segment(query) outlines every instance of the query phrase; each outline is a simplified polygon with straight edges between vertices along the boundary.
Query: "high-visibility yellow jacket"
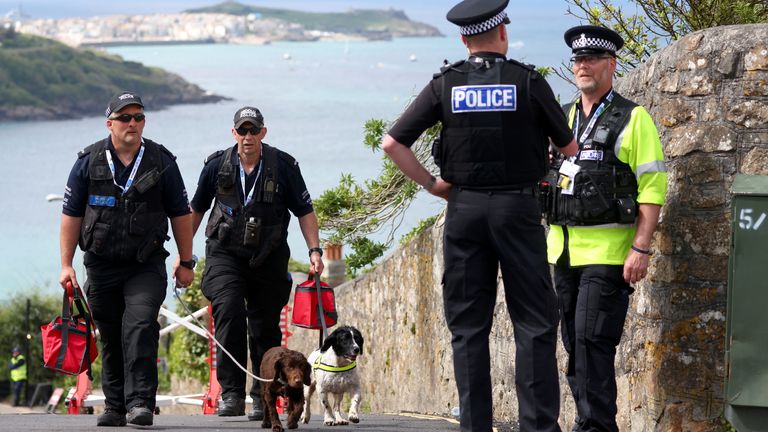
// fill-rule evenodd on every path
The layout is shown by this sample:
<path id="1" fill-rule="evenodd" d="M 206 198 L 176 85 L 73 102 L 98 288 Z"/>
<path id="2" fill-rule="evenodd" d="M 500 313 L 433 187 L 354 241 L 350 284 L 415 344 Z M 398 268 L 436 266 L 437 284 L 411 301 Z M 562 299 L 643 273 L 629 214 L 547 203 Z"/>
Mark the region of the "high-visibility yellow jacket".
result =
<path id="1" fill-rule="evenodd" d="M 27 379 L 27 367 L 25 359 L 23 355 L 19 355 L 11 359 L 11 365 L 10 378 L 12 382 L 15 382 Z M 21 363 L 21 365 L 18 364 Z"/>
<path id="2" fill-rule="evenodd" d="M 617 137 L 617 142 L 621 142 L 617 158 L 629 165 L 637 179 L 638 187 L 637 204 L 649 204 L 664 205 L 667 186 L 667 174 L 659 134 L 649 113 L 642 106 L 636 106 L 632 111 L 628 123 Z M 567 247 L 571 266 L 579 266 L 593 264 L 623 265 L 633 240 L 636 230 L 636 225 L 611 224 L 595 226 L 570 226 L 550 225 L 547 241 L 548 247 L 548 261 L 554 265 Z M 573 103 L 569 115 L 569 123 L 573 126 L 576 114 L 577 104 Z"/>

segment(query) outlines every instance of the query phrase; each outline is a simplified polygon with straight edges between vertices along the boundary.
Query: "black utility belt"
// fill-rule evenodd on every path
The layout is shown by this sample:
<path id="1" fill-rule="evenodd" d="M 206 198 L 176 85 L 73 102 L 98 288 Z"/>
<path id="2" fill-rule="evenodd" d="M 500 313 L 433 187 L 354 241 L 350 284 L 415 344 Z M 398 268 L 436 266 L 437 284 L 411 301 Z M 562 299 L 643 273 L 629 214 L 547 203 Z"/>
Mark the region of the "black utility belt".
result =
<path id="1" fill-rule="evenodd" d="M 506 194 L 527 195 L 536 196 L 538 192 L 538 187 L 531 186 L 518 188 L 477 188 L 461 186 L 455 186 L 460 191 L 465 191 L 478 193 L 495 194 Z"/>

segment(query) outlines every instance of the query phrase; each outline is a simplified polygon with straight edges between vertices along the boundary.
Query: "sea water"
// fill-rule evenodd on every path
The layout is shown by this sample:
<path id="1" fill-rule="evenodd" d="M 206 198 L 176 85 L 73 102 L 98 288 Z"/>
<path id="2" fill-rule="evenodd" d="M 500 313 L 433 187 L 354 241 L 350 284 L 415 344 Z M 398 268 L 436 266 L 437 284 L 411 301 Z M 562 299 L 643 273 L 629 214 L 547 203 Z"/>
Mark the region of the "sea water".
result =
<path id="1" fill-rule="evenodd" d="M 336 186 L 343 172 L 360 181 L 378 176 L 383 152 L 374 153 L 363 146 L 364 123 L 370 119 L 394 120 L 439 68 L 444 59 L 456 60 L 466 57 L 466 51 L 455 35 L 443 38 L 409 38 L 372 42 L 285 42 L 262 45 L 229 45 L 219 44 L 111 47 L 108 51 L 129 60 L 167 69 L 211 92 L 232 99 L 223 102 L 198 105 L 179 105 L 160 110 L 148 105 L 145 136 L 165 145 L 176 155 L 190 198 L 194 193 L 204 158 L 213 152 L 234 144 L 231 132 L 233 114 L 240 106 L 253 105 L 262 111 L 268 131 L 265 141 L 293 155 L 298 161 L 312 197 L 318 197 L 324 190 Z M 55 293 L 60 269 L 59 248 L 60 201 L 46 202 L 47 194 L 61 194 L 78 150 L 108 135 L 103 116 L 96 116 L 74 120 L 0 123 L 0 149 L 3 153 L 0 186 L 0 300 L 12 293 L 36 287 Z M 532 37 L 526 44 L 513 46 L 508 56 L 551 66 L 568 56 L 567 49 L 540 48 L 549 42 Z M 422 192 L 397 230 L 396 239 L 416 226 L 419 221 L 442 210 L 444 201 Z M 307 262 L 306 247 L 295 217 L 289 229 L 289 242 L 294 258 Z M 204 239 L 201 227 L 195 239 L 194 250 L 198 256 L 204 256 Z M 570 92 L 568 85 L 556 79 L 549 79 L 558 94 Z M 85 278 L 79 251 L 74 262 L 81 283 Z M 175 244 L 172 240 L 166 244 L 175 256 Z"/>

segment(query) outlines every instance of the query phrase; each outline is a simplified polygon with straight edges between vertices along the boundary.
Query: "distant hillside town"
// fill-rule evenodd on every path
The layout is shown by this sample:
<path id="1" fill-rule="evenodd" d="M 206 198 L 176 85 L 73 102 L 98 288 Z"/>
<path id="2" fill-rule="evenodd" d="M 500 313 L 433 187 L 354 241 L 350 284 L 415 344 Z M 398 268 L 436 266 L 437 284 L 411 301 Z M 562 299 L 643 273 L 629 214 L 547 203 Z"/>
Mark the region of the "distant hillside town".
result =
<path id="1" fill-rule="evenodd" d="M 70 46 L 102 46 L 128 44 L 212 43 L 262 44 L 278 41 L 350 40 L 386 40 L 394 37 L 413 36 L 442 36 L 437 29 L 426 24 L 410 21 L 402 11 L 351 11 L 344 13 L 309 13 L 294 11 L 251 7 L 234 2 L 227 2 L 204 10 L 171 14 L 127 15 L 83 18 L 45 19 L 28 19 L 19 9 L 0 16 L 2 27 L 7 28 L 13 27 L 17 32 L 30 34 L 58 40 Z M 357 25 L 327 25 L 342 20 L 347 22 L 357 21 Z M 277 18 L 271 15 L 277 15 L 288 19 Z"/>

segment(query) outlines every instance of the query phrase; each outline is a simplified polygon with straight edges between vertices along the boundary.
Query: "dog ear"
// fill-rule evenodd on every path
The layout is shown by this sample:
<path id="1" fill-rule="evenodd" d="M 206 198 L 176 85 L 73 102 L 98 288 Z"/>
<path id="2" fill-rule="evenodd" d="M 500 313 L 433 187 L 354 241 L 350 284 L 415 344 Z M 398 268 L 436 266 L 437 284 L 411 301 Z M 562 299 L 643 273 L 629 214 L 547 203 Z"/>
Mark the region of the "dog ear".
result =
<path id="1" fill-rule="evenodd" d="M 334 332 L 325 339 L 321 348 L 321 352 L 324 352 L 331 348 L 332 345 L 336 342 L 336 338 L 337 336 L 336 332 Z"/>
<path id="2" fill-rule="evenodd" d="M 283 364 L 284 356 L 281 354 L 276 360 L 274 364 L 275 372 L 273 379 L 274 382 L 278 382 L 278 380 L 283 379 Z"/>
<path id="3" fill-rule="evenodd" d="M 363 352 L 364 340 L 361 333 L 358 329 L 354 328 L 353 329 L 354 339 L 360 349 L 360 354 L 364 353 Z"/>

